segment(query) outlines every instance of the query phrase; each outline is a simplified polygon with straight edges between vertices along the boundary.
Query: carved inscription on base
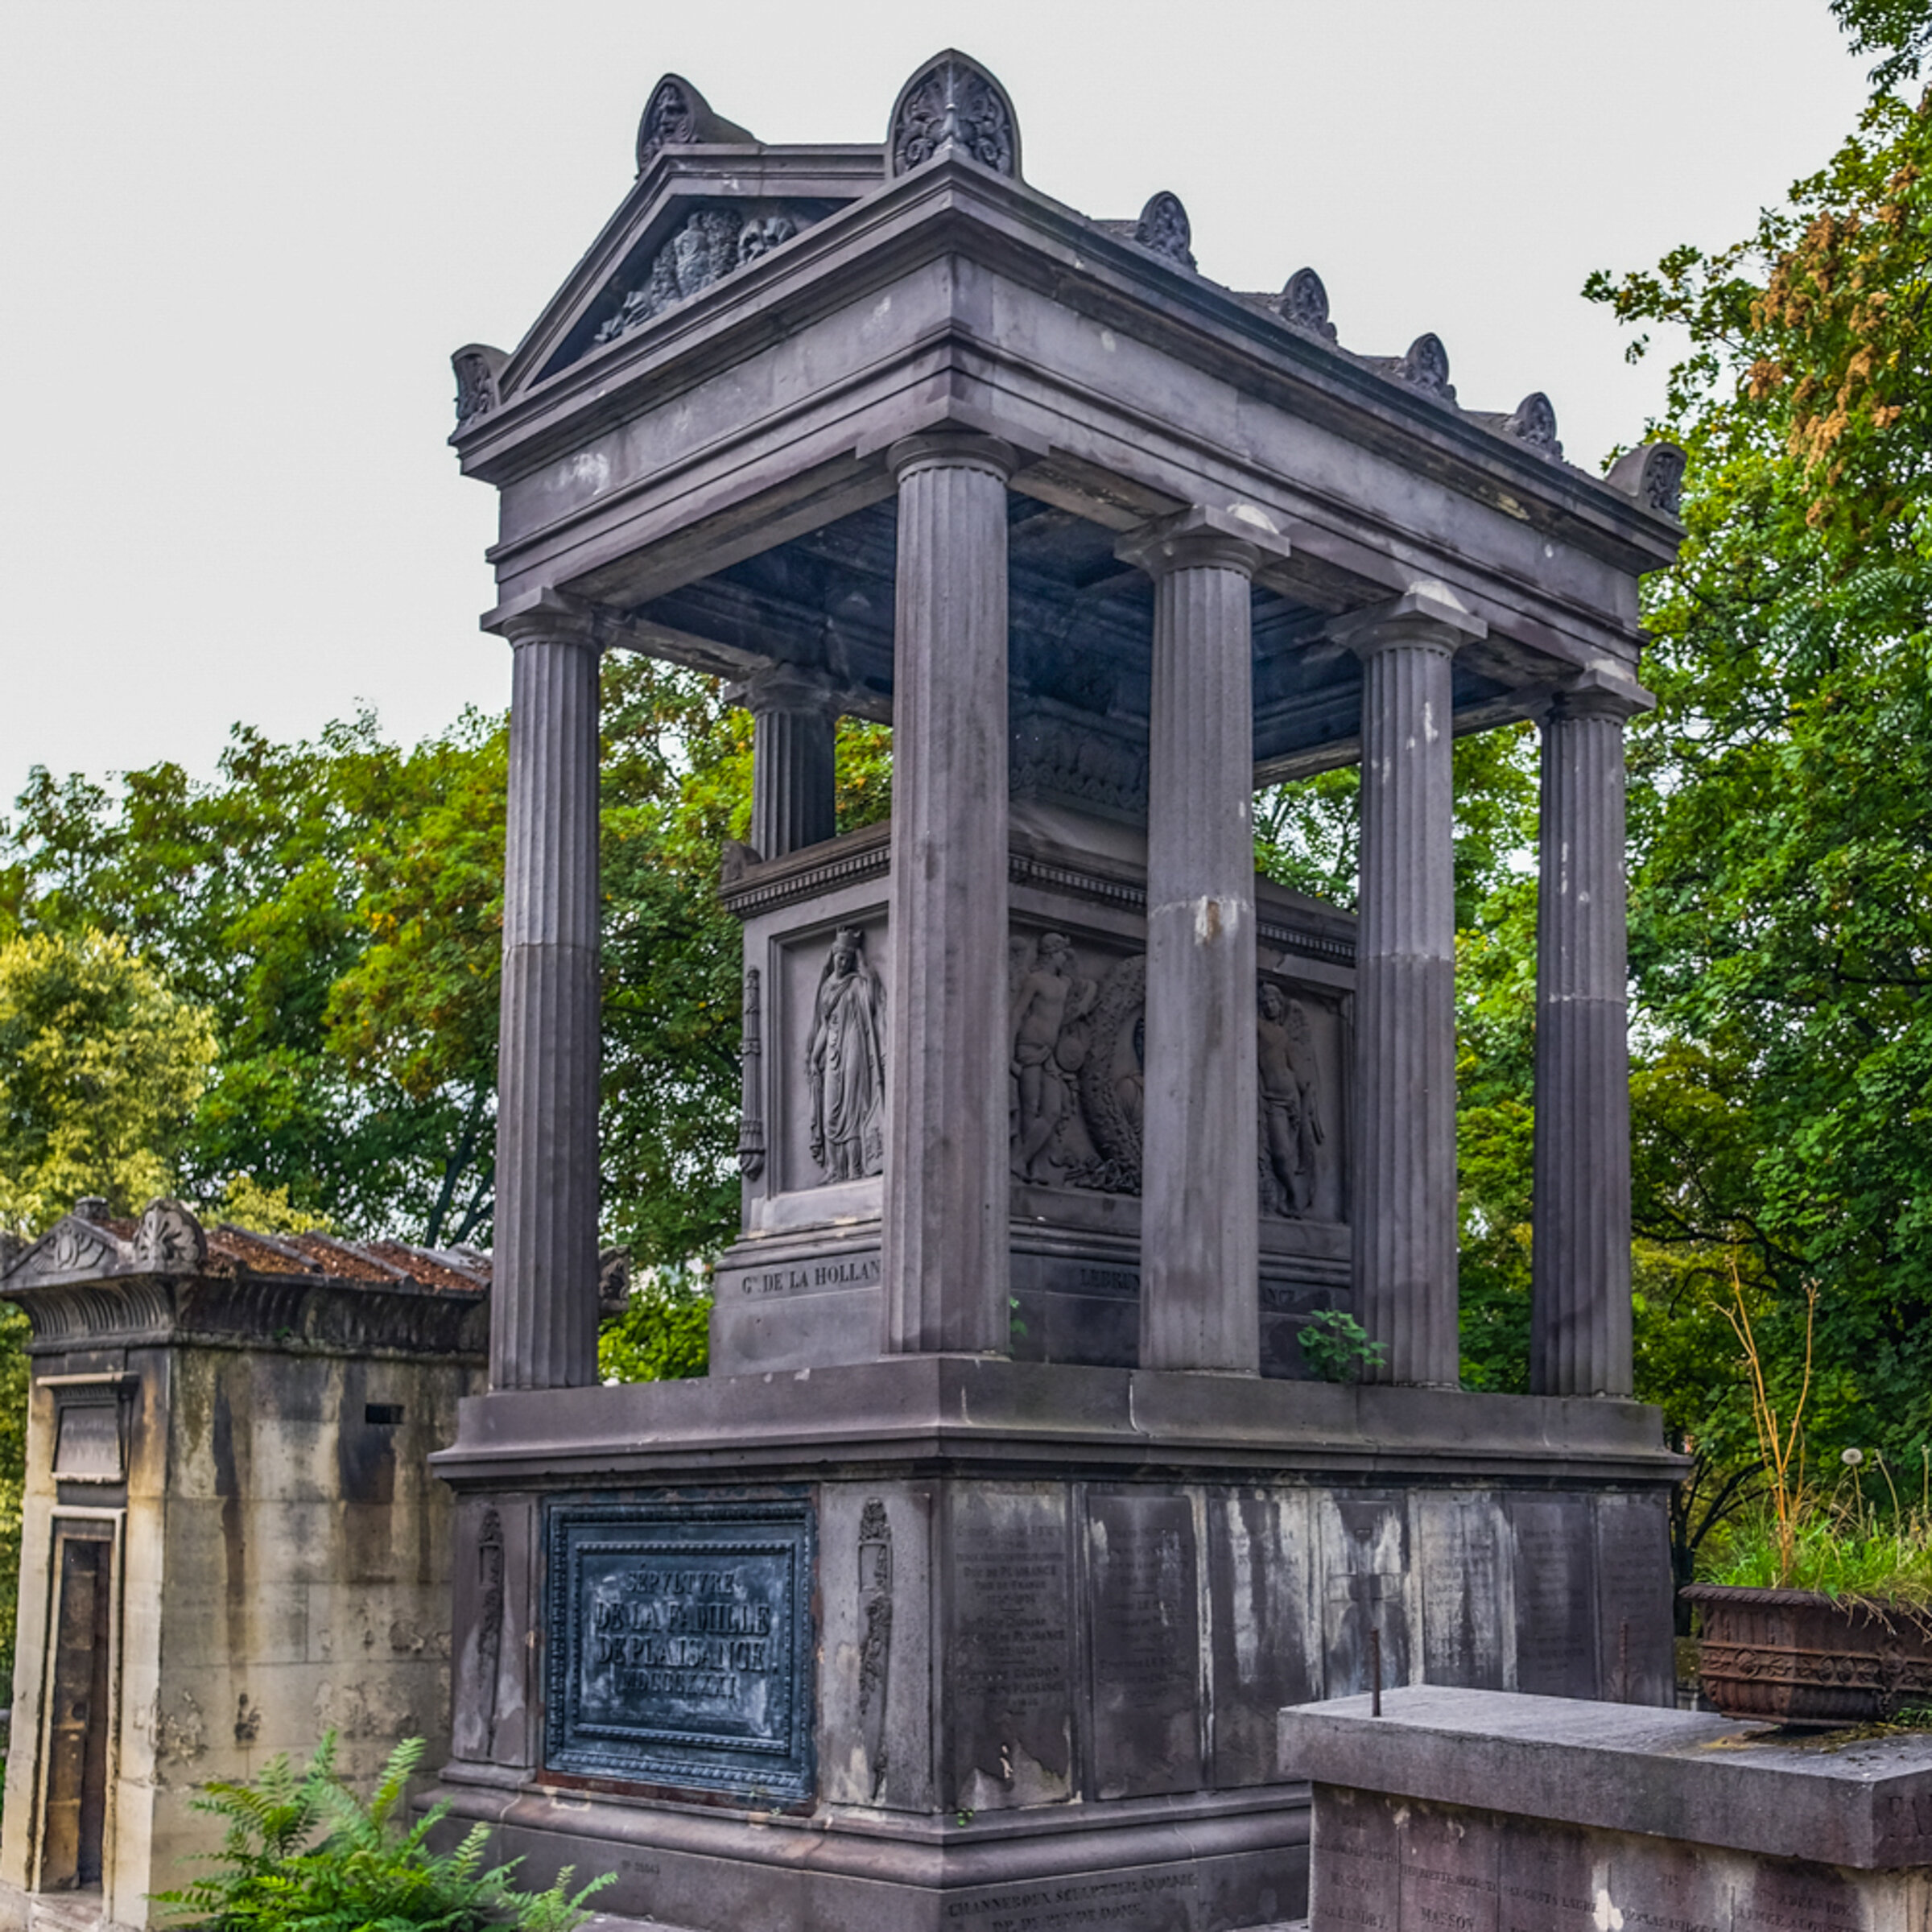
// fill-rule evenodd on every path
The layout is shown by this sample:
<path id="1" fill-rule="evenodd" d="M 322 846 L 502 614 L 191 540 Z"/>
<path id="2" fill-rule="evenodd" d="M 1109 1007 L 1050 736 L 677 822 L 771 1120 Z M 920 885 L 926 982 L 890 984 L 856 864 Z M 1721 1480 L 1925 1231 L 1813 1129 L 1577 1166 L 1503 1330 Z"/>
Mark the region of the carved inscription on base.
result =
<path id="1" fill-rule="evenodd" d="M 811 1594 L 813 1524 L 805 1501 L 555 1507 L 548 1520 L 549 1680 L 545 1763 L 553 1772 L 660 1786 L 729 1792 L 751 1803 L 794 1802 L 812 1794 Z"/>

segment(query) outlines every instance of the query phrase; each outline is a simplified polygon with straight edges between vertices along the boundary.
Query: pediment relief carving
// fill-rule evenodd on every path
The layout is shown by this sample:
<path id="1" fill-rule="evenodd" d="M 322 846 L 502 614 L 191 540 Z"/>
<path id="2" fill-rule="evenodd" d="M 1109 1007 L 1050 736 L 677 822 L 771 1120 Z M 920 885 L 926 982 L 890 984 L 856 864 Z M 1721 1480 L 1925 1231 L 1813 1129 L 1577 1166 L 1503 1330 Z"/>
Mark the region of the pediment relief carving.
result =
<path id="1" fill-rule="evenodd" d="M 42 1282 L 87 1278 L 118 1272 L 133 1265 L 132 1249 L 123 1246 L 109 1231 L 76 1213 L 62 1218 L 8 1269 L 4 1279 L 10 1289 Z"/>

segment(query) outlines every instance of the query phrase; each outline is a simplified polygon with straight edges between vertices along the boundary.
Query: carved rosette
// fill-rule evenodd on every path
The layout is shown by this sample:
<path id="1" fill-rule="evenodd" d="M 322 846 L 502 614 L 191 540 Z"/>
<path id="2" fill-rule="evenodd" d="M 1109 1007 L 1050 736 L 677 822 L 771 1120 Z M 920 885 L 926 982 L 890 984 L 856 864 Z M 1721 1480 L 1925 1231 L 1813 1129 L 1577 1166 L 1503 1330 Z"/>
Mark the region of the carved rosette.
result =
<path id="1" fill-rule="evenodd" d="M 1504 423 L 1505 431 L 1546 455 L 1558 460 L 1563 456 L 1563 445 L 1558 439 L 1556 415 L 1548 397 L 1540 390 L 1526 396 Z"/>
<path id="2" fill-rule="evenodd" d="M 1336 341 L 1338 332 L 1330 319 L 1329 297 L 1321 278 L 1311 266 L 1297 270 L 1286 283 L 1275 307 L 1282 319 L 1297 329 L 1330 342 Z"/>
<path id="3" fill-rule="evenodd" d="M 1017 120 L 1006 92 L 987 69 L 956 50 L 947 50 L 919 70 L 902 90 L 891 114 L 886 146 L 888 174 L 894 179 L 951 148 L 1001 175 L 1018 180 L 1020 175 L 1020 141 Z"/>
<path id="4" fill-rule="evenodd" d="M 1187 214 L 1179 197 L 1169 191 L 1161 191 L 1150 198 L 1143 208 L 1136 225 L 1135 239 L 1142 246 L 1187 269 L 1194 270 L 1197 265 L 1191 248 L 1191 227 Z"/>

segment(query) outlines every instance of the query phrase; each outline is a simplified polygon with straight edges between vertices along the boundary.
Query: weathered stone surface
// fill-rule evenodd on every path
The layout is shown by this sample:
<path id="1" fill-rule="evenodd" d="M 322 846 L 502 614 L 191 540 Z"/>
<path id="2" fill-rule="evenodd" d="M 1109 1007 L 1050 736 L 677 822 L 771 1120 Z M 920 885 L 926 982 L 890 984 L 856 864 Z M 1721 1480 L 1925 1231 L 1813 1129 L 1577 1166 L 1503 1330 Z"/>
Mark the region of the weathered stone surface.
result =
<path id="1" fill-rule="evenodd" d="M 1459 647 L 1485 629 L 1451 597 L 1429 588 L 1333 627 L 1363 660 L 1360 936 L 1359 940 L 1356 1068 L 1360 1125 L 1355 1288 L 1359 1319 L 1385 1352 L 1369 1374 L 1393 1382 L 1454 1388 L 1459 1375 L 1455 1271 L 1453 804 L 1451 762 L 1451 659 Z"/>
<path id="2" fill-rule="evenodd" d="M 1006 930 L 1006 481 L 1013 452 L 985 438 L 918 438 L 894 452 L 899 494 L 897 630 L 901 680 L 894 711 L 892 902 L 895 984 L 890 1013 L 883 1232 L 886 1349 L 997 1351 L 1005 1347 L 1008 1313 L 1005 960 L 987 939 Z"/>
<path id="3" fill-rule="evenodd" d="M 1630 1162 L 1626 1007 L 1624 720 L 1645 700 L 1641 691 L 1607 687 L 1602 682 L 1558 694 L 1543 725 L 1538 914 L 1531 1385 L 1546 1394 L 1627 1394 L 1631 1391 Z"/>
<path id="4" fill-rule="evenodd" d="M 1781 1863 L 1798 1849 L 1818 1864 L 1866 1872 L 1932 1864 L 1932 1750 L 1923 1735 L 1904 1734 L 1824 1748 L 1713 1714 L 1416 1685 L 1385 1695 L 1382 1717 L 1370 1719 L 1367 1699 L 1354 1697 L 1283 1711 L 1279 1719 L 1282 1755 L 1321 1785 L 1485 1812 L 1613 1834 L 1717 1847 Z"/>
<path id="5" fill-rule="evenodd" d="M 600 1034 L 598 832 L 598 650 L 583 624 L 567 610 L 543 606 L 507 624 L 514 648 L 496 1176 L 494 1294 L 491 1317 L 491 1385 L 499 1388 L 578 1386 L 595 1380 L 597 1273 L 597 1120 Z"/>

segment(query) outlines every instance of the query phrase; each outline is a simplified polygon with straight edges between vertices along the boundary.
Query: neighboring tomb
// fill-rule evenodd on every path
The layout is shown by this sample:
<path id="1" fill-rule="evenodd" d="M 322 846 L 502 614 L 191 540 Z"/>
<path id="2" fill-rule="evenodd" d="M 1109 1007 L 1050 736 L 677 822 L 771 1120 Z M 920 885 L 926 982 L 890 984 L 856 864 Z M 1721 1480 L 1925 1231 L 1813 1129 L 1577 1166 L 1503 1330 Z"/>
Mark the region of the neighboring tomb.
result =
<path id="1" fill-rule="evenodd" d="M 648 97 L 631 191 L 518 349 L 459 350 L 457 453 L 500 497 L 493 630 L 514 649 L 491 1380 L 436 1466 L 459 1491 L 455 1718 L 440 1793 L 531 1862 L 617 1872 L 605 1909 L 710 1932 L 1264 1927 L 1304 1908 L 1307 1788 L 1274 1752 L 1276 1709 L 1387 1676 L 1663 1703 L 1671 1695 L 1666 1497 L 1679 1463 L 1631 1391 L 1622 727 L 1641 708 L 1637 577 L 1675 555 L 1680 451 L 1648 446 L 1600 478 L 1564 463 L 1545 398 L 1487 414 L 1460 405 L 1435 336 L 1385 357 L 1344 347 L 1312 270 L 1253 295 L 1209 280 L 1179 200 L 1156 192 L 1136 221 L 1090 220 L 1026 182 L 1013 106 L 992 75 L 949 51 L 912 76 L 873 145 L 763 145 L 671 75 Z M 728 677 L 755 721 L 751 837 L 725 854 L 724 896 L 745 931 L 741 1233 L 720 1267 L 708 1381 L 597 1388 L 599 658 L 617 647 Z M 1524 1398 L 1459 1389 L 1451 737 L 1526 719 L 1542 731 L 1532 1383 Z M 1359 918 L 1257 881 L 1251 800 L 1260 786 L 1361 762 Z M 835 836 L 838 716 L 892 723 L 891 824 Z M 1301 1327 L 1330 1308 L 1352 1312 L 1378 1351 L 1358 1388 L 1302 1381 Z M 1162 164 L 1129 133 L 1122 165 Z"/>
<path id="2" fill-rule="evenodd" d="M 252 1774 L 278 1752 L 304 1761 L 325 1729 L 336 1729 L 344 1770 L 365 1777 L 402 1737 L 422 1734 L 436 1754 L 448 1746 L 451 1504 L 426 1459 L 454 1436 L 456 1400 L 481 1385 L 489 1263 L 481 1253 L 204 1227 L 178 1203 L 155 1201 L 136 1222 L 110 1219 L 97 1201 L 62 1220 L 0 1273 L 0 1295 L 31 1318 L 31 1397 L 12 1727 L 0 1862 L 0 1925 L 25 1926 L 40 1893 L 93 1893 L 107 1925 L 152 1923 L 147 1893 L 188 1882 L 190 1856 L 220 1843 L 220 1822 L 188 1808 L 196 1785 Z"/>
<path id="3" fill-rule="evenodd" d="M 1311 1932 L 1608 1932 L 1653 1927 L 1671 1932 L 1918 1932 L 1932 1913 L 1932 1737 L 1922 1732 L 1807 1738 L 1714 1715 L 1429 1687 L 1391 1691 L 1376 1713 L 1361 1696 L 1281 1712 L 1281 1761 L 1314 1780 Z"/>

